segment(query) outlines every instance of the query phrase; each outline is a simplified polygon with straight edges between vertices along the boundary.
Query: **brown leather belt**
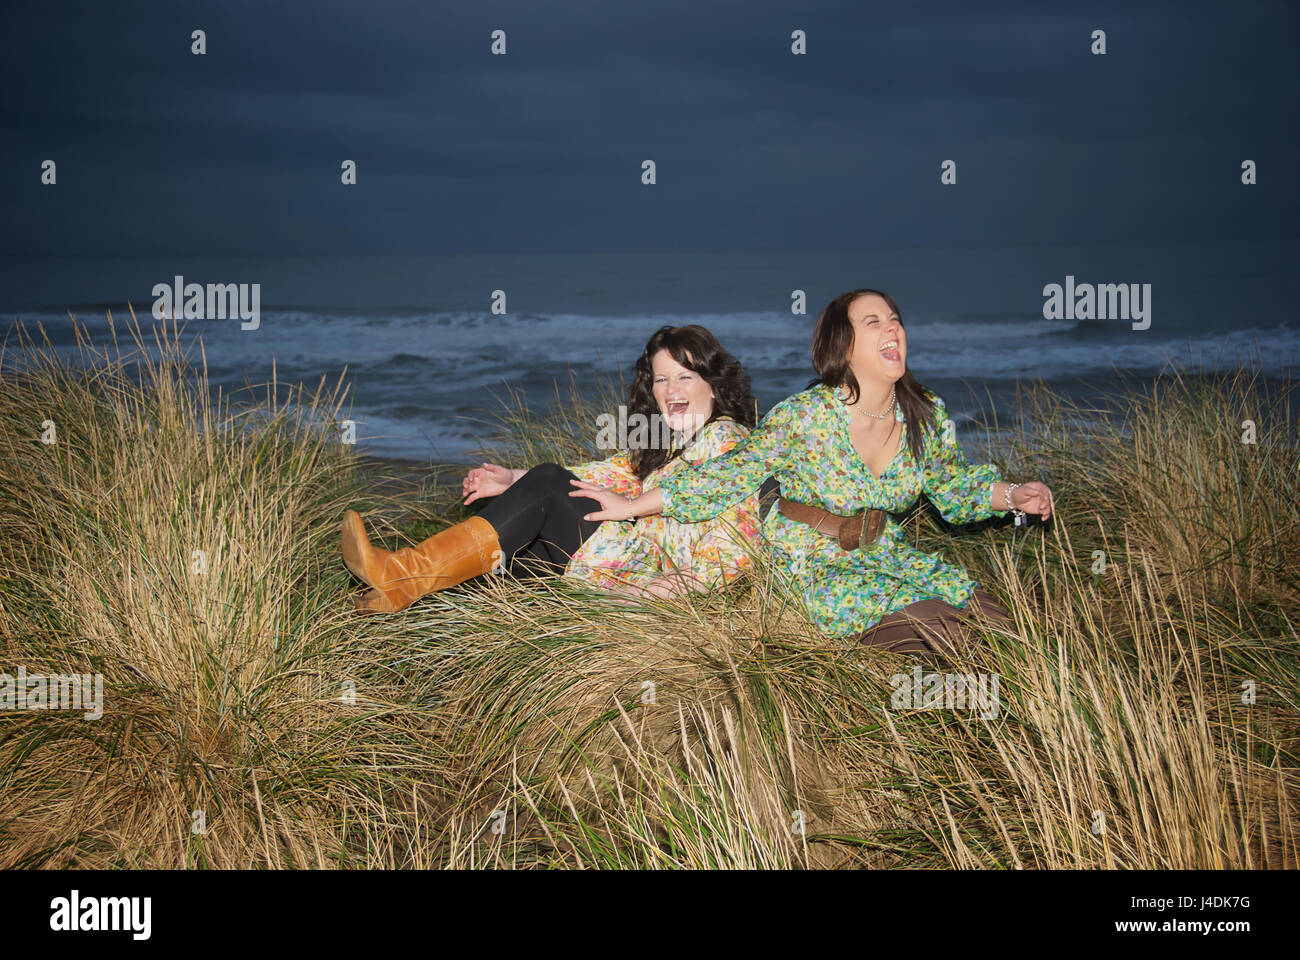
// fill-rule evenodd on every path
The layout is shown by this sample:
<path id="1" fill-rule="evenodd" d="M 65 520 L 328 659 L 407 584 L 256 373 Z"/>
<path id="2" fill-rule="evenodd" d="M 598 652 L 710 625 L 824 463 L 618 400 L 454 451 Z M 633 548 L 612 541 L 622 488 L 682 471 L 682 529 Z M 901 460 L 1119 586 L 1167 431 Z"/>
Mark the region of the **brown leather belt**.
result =
<path id="1" fill-rule="evenodd" d="M 883 530 L 887 519 L 886 510 L 872 509 L 847 517 L 834 514 L 820 508 L 804 504 L 781 497 L 778 501 L 778 510 L 786 518 L 809 525 L 819 533 L 837 538 L 842 549 L 849 551 L 869 546 L 877 539 Z"/>

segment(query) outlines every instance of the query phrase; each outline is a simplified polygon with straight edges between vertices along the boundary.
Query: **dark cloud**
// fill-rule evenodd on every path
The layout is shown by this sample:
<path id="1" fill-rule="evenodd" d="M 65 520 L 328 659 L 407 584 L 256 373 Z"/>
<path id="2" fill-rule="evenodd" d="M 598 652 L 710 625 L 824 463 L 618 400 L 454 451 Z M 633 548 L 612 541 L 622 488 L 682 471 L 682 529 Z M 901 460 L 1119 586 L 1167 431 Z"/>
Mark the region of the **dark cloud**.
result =
<path id="1" fill-rule="evenodd" d="M 4 15 L 5 57 L 0 58 L 6 254 L 274 254 L 516 249 L 811 249 L 946 238 L 954 242 L 1289 238 L 1298 200 L 1288 172 L 1298 158 L 1294 119 L 1296 8 L 1292 3 L 1151 4 L 925 3 L 890 9 L 859 3 L 351 3 L 218 3 L 12 5 Z M 1260 162 L 1261 187 L 1243 192 L 1235 172 L 1246 157 Z M 59 186 L 41 187 L 38 165 L 49 157 L 59 162 Z M 509 56 L 489 56 L 489 33 L 499 27 L 509 34 Z M 339 186 L 339 162 L 358 161 L 360 186 Z M 939 162 L 958 161 L 959 186 L 939 187 Z M 208 55 L 191 56 L 189 34 L 196 26 L 207 30 Z M 808 30 L 809 56 L 790 55 L 790 31 Z M 1090 56 L 1088 35 L 1106 29 L 1109 55 Z M 658 186 L 639 185 L 643 159 L 658 162 Z"/>

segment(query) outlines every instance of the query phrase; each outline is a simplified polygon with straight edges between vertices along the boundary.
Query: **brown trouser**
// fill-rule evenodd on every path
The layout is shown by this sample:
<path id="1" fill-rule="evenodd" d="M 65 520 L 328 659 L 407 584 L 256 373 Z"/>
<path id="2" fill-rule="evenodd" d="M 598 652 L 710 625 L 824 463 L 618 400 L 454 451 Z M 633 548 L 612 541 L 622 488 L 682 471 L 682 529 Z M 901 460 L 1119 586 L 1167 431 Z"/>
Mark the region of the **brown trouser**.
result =
<path id="1" fill-rule="evenodd" d="M 901 653 L 933 653 L 950 654 L 967 645 L 971 638 L 970 624 L 980 620 L 994 626 L 1009 627 L 1014 624 L 1006 610 L 981 588 L 976 587 L 965 608 L 958 608 L 942 600 L 932 599 L 916 602 L 886 616 L 858 637 L 866 645 Z"/>

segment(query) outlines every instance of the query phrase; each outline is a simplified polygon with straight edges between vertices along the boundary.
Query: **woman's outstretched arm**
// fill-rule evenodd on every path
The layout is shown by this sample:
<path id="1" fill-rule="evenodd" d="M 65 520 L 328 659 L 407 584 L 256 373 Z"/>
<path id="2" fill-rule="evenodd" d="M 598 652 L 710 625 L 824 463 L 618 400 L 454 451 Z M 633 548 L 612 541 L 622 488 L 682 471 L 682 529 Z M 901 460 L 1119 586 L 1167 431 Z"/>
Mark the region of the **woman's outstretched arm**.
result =
<path id="1" fill-rule="evenodd" d="M 588 496 L 601 502 L 602 511 L 587 515 L 588 520 L 627 520 L 662 512 L 673 519 L 689 522 L 699 522 L 713 519 L 733 505 L 758 491 L 764 481 L 771 476 L 790 450 L 797 448 L 796 412 L 792 397 L 775 406 L 751 432 L 729 453 L 701 462 L 662 480 L 660 485 L 634 498 L 618 496 L 591 484 L 576 483 L 572 496 Z"/>
<path id="2" fill-rule="evenodd" d="M 1035 481 L 1014 485 L 1002 479 L 1001 472 L 993 464 L 971 464 L 965 457 L 953 431 L 935 430 L 926 436 L 923 447 L 925 455 L 922 467 L 922 489 L 949 523 L 968 523 L 1008 513 L 1007 492 L 1011 487 L 1011 507 L 1049 519 L 1052 509 L 1051 491 L 1046 485 Z M 935 398 L 935 422 L 942 425 L 947 419 L 947 411 L 942 399 Z"/>

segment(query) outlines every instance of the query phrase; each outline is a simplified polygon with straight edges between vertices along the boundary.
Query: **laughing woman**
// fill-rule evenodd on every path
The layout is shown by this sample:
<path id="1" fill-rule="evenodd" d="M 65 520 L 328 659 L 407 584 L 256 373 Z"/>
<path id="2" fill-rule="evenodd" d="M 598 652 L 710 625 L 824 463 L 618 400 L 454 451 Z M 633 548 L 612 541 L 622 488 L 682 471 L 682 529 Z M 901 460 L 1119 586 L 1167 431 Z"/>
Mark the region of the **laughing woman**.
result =
<path id="1" fill-rule="evenodd" d="M 1052 493 L 1042 482 L 1005 483 L 994 465 L 969 465 L 950 430 L 944 402 L 921 386 L 906 369 L 907 345 L 899 310 L 891 298 L 876 290 L 860 289 L 840 295 L 823 310 L 813 335 L 813 365 L 820 377 L 813 386 L 775 406 L 752 433 L 729 454 L 679 472 L 633 500 L 588 482 L 575 482 L 573 496 L 599 500 L 603 508 L 590 519 L 617 520 L 657 513 L 681 522 L 704 521 L 752 494 L 769 475 L 780 481 L 782 498 L 764 521 L 764 538 L 796 585 L 812 620 L 826 636 L 851 637 L 898 652 L 951 651 L 968 635 L 969 622 L 977 617 L 1007 623 L 1007 614 L 959 568 L 911 547 L 893 514 L 907 510 L 923 491 L 950 523 L 968 523 L 1015 511 L 1050 518 Z"/>
<path id="2" fill-rule="evenodd" d="M 405 608 L 424 594 L 450 587 L 503 566 L 523 577 L 563 575 L 630 597 L 663 597 L 681 592 L 707 590 L 738 578 L 750 565 L 750 549 L 759 539 L 758 502 L 755 496 L 741 496 L 703 522 L 682 522 L 662 517 L 646 517 L 634 523 L 603 523 L 584 516 L 601 508 L 601 502 L 571 497 L 571 482 L 584 481 L 620 497 L 640 495 L 695 465 L 731 451 L 753 428 L 757 412 L 747 373 L 705 327 L 663 327 L 652 336 L 638 362 L 627 406 L 628 423 L 665 424 L 669 428 L 633 431 L 629 451 L 569 469 L 550 462 L 525 471 L 486 464 L 469 472 L 462 485 L 466 504 L 491 497 L 479 514 L 412 547 L 390 552 L 370 545 L 360 515 L 348 510 L 344 518 L 342 550 L 348 569 L 372 588 L 357 603 L 364 612 L 393 612 Z"/>

